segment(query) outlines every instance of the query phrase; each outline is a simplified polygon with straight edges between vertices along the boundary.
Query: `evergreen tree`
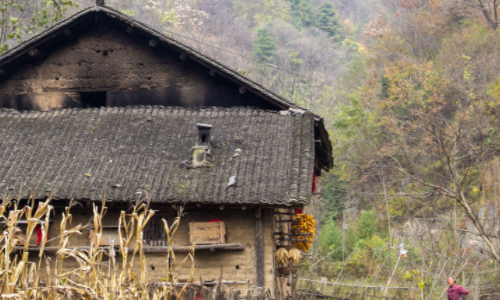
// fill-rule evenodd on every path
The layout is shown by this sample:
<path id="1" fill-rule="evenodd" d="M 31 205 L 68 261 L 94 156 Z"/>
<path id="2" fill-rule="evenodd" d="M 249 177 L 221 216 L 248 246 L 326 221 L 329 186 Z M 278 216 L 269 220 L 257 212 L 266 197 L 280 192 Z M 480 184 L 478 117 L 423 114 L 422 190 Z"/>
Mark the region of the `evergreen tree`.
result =
<path id="1" fill-rule="evenodd" d="M 253 54 L 257 59 L 265 62 L 270 63 L 274 61 L 276 57 L 277 47 L 275 41 L 266 28 L 262 28 L 257 31 L 257 35 L 256 39 L 252 45 Z"/>
<path id="2" fill-rule="evenodd" d="M 314 14 L 312 6 L 309 2 L 302 0 L 288 0 L 291 4 L 292 8 L 292 14 L 297 18 L 293 22 L 295 27 L 300 30 L 304 26 L 309 26 L 314 24 Z"/>
<path id="3" fill-rule="evenodd" d="M 333 38 L 337 42 L 341 41 L 342 39 L 340 35 L 342 28 L 338 20 L 337 13 L 333 7 L 330 3 L 325 3 L 320 6 L 317 16 L 316 21 L 316 25 L 322 28 L 328 32 L 329 36 Z"/>

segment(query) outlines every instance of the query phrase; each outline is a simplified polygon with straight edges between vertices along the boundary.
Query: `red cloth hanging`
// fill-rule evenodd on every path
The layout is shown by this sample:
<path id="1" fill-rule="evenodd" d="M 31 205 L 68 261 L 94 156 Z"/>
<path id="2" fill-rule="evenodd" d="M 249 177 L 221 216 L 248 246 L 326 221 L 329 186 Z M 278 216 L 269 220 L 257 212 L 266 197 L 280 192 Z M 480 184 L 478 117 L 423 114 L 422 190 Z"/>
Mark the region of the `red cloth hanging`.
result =
<path id="1" fill-rule="evenodd" d="M 303 214 L 303 209 L 297 208 L 295 208 L 294 211 L 296 214 Z"/>
<path id="2" fill-rule="evenodd" d="M 41 225 L 39 224 L 37 225 L 36 225 L 35 229 L 37 232 L 37 245 L 39 245 L 41 243 L 43 235 L 41 228 Z"/>

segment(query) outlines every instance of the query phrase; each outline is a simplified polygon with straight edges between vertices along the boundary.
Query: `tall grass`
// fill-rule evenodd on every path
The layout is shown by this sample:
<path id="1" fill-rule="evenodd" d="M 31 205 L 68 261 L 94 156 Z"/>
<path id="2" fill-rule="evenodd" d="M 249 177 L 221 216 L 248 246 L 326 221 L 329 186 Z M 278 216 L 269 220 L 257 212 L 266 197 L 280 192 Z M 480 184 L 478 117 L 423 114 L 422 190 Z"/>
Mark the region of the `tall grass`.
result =
<path id="1" fill-rule="evenodd" d="M 59 239 L 58 249 L 54 258 L 54 268 L 51 268 L 51 259 L 45 252 L 51 215 L 55 211 L 51 204 L 52 196 L 43 202 L 36 202 L 33 194 L 22 208 L 12 196 L 7 195 L 1 198 L 0 216 L 5 222 L 5 229 L 0 236 L 0 293 L 2 299 L 41 299 L 45 300 L 68 299 L 163 299 L 167 300 L 180 299 L 193 279 L 194 269 L 194 243 L 190 251 L 180 264 L 176 265 L 176 256 L 171 247 L 165 255 L 166 266 L 164 280 L 160 283 L 150 284 L 148 277 L 146 257 L 143 250 L 143 230 L 155 212 L 149 208 L 150 199 L 138 197 L 129 211 L 121 211 L 118 222 L 119 226 L 117 243 L 120 252 L 116 253 L 113 241 L 109 247 L 98 246 L 103 233 L 102 221 L 107 211 L 106 200 L 103 200 L 100 209 L 94 203 L 91 223 L 85 225 L 79 224 L 72 227 L 72 218 L 71 209 L 77 204 L 73 201 L 64 209 L 60 225 L 60 235 L 51 240 Z M 87 249 L 72 248 L 69 241 L 72 236 L 82 234 L 82 230 L 90 227 L 92 222 L 95 233 Z M 29 261 L 29 241 L 37 225 L 41 226 L 42 238 L 36 261 Z M 162 219 L 168 242 L 170 243 L 181 221 L 182 207 L 179 207 L 177 216 L 171 225 Z M 176 269 L 187 262 L 191 264 L 191 272 L 187 283 L 179 287 L 176 278 Z M 28 221 L 24 232 L 17 223 L 20 219 Z M 116 262 L 121 256 L 121 264 Z M 21 247 L 21 254 L 16 254 Z M 140 195 L 151 195 L 145 192 Z M 77 267 L 69 267 L 75 263 Z"/>

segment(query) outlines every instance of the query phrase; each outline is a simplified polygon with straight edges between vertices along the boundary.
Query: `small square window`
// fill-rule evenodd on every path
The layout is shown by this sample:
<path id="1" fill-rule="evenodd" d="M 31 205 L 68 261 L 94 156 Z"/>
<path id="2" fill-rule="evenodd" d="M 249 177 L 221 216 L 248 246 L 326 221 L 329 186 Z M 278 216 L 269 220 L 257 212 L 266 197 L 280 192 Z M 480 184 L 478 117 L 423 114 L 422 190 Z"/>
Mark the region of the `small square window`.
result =
<path id="1" fill-rule="evenodd" d="M 83 108 L 95 108 L 106 107 L 107 96 L 107 92 L 105 91 L 100 91 L 98 92 L 82 92 L 80 93 L 81 97 L 81 103 Z"/>

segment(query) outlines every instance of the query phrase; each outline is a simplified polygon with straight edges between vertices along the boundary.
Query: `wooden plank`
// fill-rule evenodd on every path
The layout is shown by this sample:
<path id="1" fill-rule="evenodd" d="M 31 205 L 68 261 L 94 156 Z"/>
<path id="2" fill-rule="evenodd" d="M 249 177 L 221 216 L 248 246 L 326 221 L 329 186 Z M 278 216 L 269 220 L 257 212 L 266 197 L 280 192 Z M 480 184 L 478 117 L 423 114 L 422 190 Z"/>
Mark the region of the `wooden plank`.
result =
<path id="1" fill-rule="evenodd" d="M 60 88 L 62 89 L 54 88 L 43 88 L 43 92 L 64 92 L 73 93 L 92 92 L 104 92 L 113 91 L 117 89 L 115 88 L 107 88 L 89 89 L 85 89 L 79 88 L 75 89 L 67 88 L 69 89 Z M 87 202 L 88 203 L 91 201 Z"/>
<path id="2" fill-rule="evenodd" d="M 190 222 L 189 227 L 190 243 L 194 243 L 198 245 L 207 244 L 225 244 L 225 226 L 224 222 Z"/>
<path id="3" fill-rule="evenodd" d="M 275 232 L 274 235 L 278 235 L 295 236 L 310 236 L 313 234 L 311 233 L 289 233 Z"/>
<path id="4" fill-rule="evenodd" d="M 255 208 L 255 230 L 256 242 L 255 240 L 256 248 L 256 267 L 257 283 L 257 287 L 264 287 L 265 283 L 265 279 L 264 262 L 264 247 L 263 228 L 263 224 L 262 211 L 260 207 Z"/>
<path id="5" fill-rule="evenodd" d="M 235 250 L 244 250 L 245 246 L 241 244 L 237 243 L 232 243 L 228 244 L 202 245 L 195 245 L 195 251 L 204 250 L 226 250 L 230 251 Z M 154 253 L 161 253 L 168 252 L 170 248 L 175 252 L 189 252 L 192 246 L 174 246 L 170 247 L 166 246 L 164 247 L 143 247 L 143 250 L 146 254 L 147 252 Z M 45 252 L 51 252 L 58 251 L 60 247 L 45 247 Z M 87 246 L 79 246 L 71 247 L 70 245 L 69 249 L 87 250 L 90 248 Z M 33 247 L 29 246 L 29 251 L 35 252 L 40 251 L 41 247 Z M 128 247 L 129 253 L 132 253 L 134 249 L 133 247 Z M 15 247 L 16 250 L 24 250 L 24 247 Z M 115 249 L 119 249 L 119 246 L 115 244 Z M 117 253 L 119 254 L 119 250 Z"/>

